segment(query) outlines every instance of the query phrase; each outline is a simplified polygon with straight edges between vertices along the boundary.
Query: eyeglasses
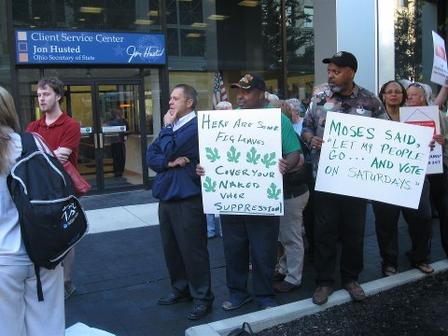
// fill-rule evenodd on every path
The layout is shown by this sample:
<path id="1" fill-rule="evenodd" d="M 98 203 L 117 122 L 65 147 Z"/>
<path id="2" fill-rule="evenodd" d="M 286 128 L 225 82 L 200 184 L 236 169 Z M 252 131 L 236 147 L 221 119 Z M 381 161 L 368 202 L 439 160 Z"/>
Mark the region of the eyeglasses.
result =
<path id="1" fill-rule="evenodd" d="M 403 94 L 403 92 L 399 90 L 387 90 L 389 91 L 385 91 L 384 94 L 388 95 L 392 95 L 393 94 L 398 95 Z"/>

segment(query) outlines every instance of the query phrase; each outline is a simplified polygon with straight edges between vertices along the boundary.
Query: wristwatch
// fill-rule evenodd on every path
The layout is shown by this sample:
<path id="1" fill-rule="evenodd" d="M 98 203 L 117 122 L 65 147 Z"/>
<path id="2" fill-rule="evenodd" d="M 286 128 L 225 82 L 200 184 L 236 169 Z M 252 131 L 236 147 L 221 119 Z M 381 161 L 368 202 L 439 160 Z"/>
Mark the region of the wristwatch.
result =
<path id="1" fill-rule="evenodd" d="M 167 128 L 171 128 L 172 129 L 173 128 L 173 124 L 166 124 L 165 127 Z"/>

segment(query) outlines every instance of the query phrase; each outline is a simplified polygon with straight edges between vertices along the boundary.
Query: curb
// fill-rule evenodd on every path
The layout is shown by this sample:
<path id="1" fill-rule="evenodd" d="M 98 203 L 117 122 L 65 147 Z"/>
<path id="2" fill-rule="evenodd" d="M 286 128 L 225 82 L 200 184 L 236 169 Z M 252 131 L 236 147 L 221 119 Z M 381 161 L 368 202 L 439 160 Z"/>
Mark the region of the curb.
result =
<path id="1" fill-rule="evenodd" d="M 338 290 L 332 294 L 327 303 L 321 306 L 313 304 L 311 298 L 287 304 L 272 308 L 230 318 L 201 325 L 189 328 L 185 332 L 185 336 L 224 336 L 234 329 L 239 328 L 244 322 L 248 322 L 255 333 L 279 324 L 286 323 L 304 316 L 323 311 L 331 307 L 352 301 L 347 291 L 343 290 Z M 367 296 L 372 296 L 383 291 L 399 286 L 419 280 L 427 276 L 418 270 L 412 269 L 393 276 L 382 278 L 362 284 L 362 286 Z M 431 264 L 435 271 L 433 274 L 448 270 L 448 259 L 445 259 Z"/>

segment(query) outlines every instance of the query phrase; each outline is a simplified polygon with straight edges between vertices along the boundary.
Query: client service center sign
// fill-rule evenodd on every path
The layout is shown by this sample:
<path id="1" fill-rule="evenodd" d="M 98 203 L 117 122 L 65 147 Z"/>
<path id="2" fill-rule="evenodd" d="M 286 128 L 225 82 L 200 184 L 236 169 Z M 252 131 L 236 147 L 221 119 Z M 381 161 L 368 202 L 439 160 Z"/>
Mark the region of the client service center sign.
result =
<path id="1" fill-rule="evenodd" d="M 16 64 L 165 64 L 166 60 L 165 45 L 165 37 L 161 34 L 152 34 L 109 32 L 52 31 L 16 30 Z"/>
<path id="2" fill-rule="evenodd" d="M 430 149 L 429 144 L 432 138 L 433 128 L 371 118 L 354 116 L 340 113 L 328 112 L 324 134 L 324 141 L 321 151 L 316 183 L 316 190 L 374 200 L 416 209 L 419 203 L 427 167 Z"/>
<path id="3" fill-rule="evenodd" d="M 278 161 L 282 157 L 281 144 L 281 115 L 280 109 L 252 109 L 250 110 L 230 110 L 198 111 L 198 120 L 200 156 L 200 161 L 205 170 L 205 175 L 201 178 L 204 212 L 216 214 L 256 215 L 283 215 L 283 190 L 282 177 L 278 168 Z"/>

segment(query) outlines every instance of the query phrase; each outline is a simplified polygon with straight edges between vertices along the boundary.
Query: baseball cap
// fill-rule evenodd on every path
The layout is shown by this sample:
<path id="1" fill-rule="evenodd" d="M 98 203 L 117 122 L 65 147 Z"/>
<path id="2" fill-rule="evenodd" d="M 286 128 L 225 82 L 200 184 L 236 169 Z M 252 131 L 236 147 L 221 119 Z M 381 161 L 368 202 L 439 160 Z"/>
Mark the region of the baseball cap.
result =
<path id="1" fill-rule="evenodd" d="M 356 57 L 351 53 L 346 51 L 340 51 L 336 53 L 330 58 L 326 58 L 321 61 L 326 64 L 332 63 L 338 66 L 344 66 L 352 68 L 355 72 L 357 71 L 357 67 L 358 65 Z"/>
<path id="2" fill-rule="evenodd" d="M 254 74 L 250 73 L 246 74 L 240 79 L 238 83 L 235 83 L 231 84 L 231 88 L 240 88 L 245 90 L 249 90 L 254 88 L 258 89 L 262 91 L 266 91 L 266 85 L 264 80 L 259 76 Z"/>

